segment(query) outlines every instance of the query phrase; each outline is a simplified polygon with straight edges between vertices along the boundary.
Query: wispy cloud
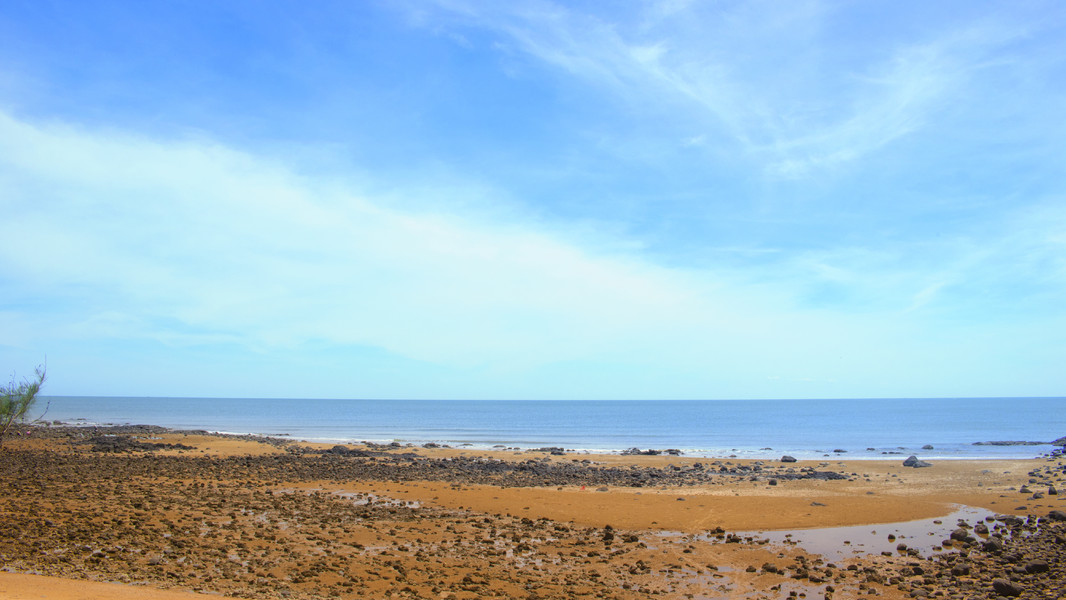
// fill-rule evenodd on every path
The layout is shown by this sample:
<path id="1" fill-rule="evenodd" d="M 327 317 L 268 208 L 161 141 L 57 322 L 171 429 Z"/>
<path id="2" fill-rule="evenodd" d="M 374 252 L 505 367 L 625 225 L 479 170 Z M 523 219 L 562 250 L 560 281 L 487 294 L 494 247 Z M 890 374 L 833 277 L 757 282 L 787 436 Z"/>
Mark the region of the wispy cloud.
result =
<path id="1" fill-rule="evenodd" d="M 824 40 L 834 9 L 820 2 L 781 3 L 741 3 L 708 10 L 695 4 L 653 3 L 643 12 L 595 14 L 544 1 L 492 5 L 442 0 L 434 3 L 471 26 L 497 31 L 525 54 L 631 101 L 662 111 L 664 103 L 675 111 L 683 105 L 690 121 L 701 127 L 712 125 L 731 143 L 762 164 L 767 174 L 794 179 L 853 162 L 924 127 L 953 102 L 962 101 L 968 78 L 988 61 L 993 52 L 1026 32 L 1008 23 L 960 23 L 956 29 L 899 42 L 881 52 L 857 60 L 842 56 Z"/>

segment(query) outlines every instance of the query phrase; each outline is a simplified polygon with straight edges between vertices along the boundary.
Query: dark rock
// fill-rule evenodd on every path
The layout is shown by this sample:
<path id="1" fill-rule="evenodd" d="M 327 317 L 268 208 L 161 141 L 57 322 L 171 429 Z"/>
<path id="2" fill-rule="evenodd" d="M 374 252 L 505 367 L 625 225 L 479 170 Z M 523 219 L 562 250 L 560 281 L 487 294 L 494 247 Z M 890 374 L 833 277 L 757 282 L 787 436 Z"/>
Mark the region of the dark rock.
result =
<path id="1" fill-rule="evenodd" d="M 1023 590 L 1021 586 L 1006 579 L 998 578 L 993 580 L 992 585 L 995 592 L 1003 596 L 1008 596 L 1013 597 L 1020 596 Z"/>
<path id="2" fill-rule="evenodd" d="M 919 460 L 916 456 L 912 455 L 903 462 L 903 466 L 916 468 L 927 467 L 933 466 L 931 464 L 925 461 Z"/>
<path id="3" fill-rule="evenodd" d="M 1051 570 L 1049 564 L 1046 560 L 1038 559 L 1027 562 L 1024 568 L 1025 572 L 1030 574 L 1041 573 Z"/>
<path id="4" fill-rule="evenodd" d="M 975 541 L 975 540 L 966 529 L 962 528 L 958 528 L 950 534 L 950 539 L 957 541 L 969 543 Z"/>
<path id="5" fill-rule="evenodd" d="M 929 444 L 923 445 L 921 449 L 926 450 L 933 450 L 934 448 L 935 447 Z"/>
<path id="6" fill-rule="evenodd" d="M 1049 512 L 1048 516 L 1051 520 L 1060 521 L 1066 521 L 1066 512 L 1059 510 L 1054 510 Z"/>
<path id="7" fill-rule="evenodd" d="M 1004 548 L 1004 543 L 1002 539 L 998 537 L 992 537 L 983 543 L 982 546 L 983 550 L 990 553 L 997 554 L 1002 552 Z"/>
<path id="8" fill-rule="evenodd" d="M 626 456 L 647 455 L 652 456 L 661 454 L 662 453 L 658 450 L 651 449 L 644 451 L 638 448 L 634 447 L 621 452 L 621 455 Z"/>
<path id="9" fill-rule="evenodd" d="M 173 444 L 167 443 L 155 443 L 143 442 L 126 435 L 102 435 L 89 438 L 88 443 L 92 444 L 92 450 L 96 452 L 115 453 L 137 451 L 152 451 L 166 449 L 175 449 L 192 450 L 193 447 L 178 443 Z"/>
<path id="10" fill-rule="evenodd" d="M 780 460 L 780 462 L 785 463 L 793 463 L 797 462 L 797 459 L 789 455 L 784 455 Z"/>

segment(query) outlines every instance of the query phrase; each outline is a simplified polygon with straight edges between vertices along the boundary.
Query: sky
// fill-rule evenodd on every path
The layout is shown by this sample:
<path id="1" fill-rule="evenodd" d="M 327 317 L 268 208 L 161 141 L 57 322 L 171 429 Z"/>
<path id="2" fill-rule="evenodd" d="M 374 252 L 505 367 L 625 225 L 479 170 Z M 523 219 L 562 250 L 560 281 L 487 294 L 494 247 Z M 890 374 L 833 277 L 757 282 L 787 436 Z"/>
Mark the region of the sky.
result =
<path id="1" fill-rule="evenodd" d="M 47 364 L 47 395 L 329 398 L 640 399 L 1066 396 L 1066 4 L 1056 1 L 594 1 L 297 0 L 6 0 L 0 14 L 0 368 L 16 380 Z"/>

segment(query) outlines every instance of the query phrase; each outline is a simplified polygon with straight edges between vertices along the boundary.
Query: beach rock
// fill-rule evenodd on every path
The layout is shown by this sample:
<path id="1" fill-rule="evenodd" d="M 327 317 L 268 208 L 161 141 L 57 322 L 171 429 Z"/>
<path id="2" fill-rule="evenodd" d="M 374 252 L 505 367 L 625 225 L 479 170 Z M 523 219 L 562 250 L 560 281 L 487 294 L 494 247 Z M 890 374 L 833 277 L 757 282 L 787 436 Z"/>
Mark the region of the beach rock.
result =
<path id="1" fill-rule="evenodd" d="M 959 528 L 950 533 L 950 539 L 956 541 L 969 543 L 975 541 L 975 538 L 970 535 L 969 531 L 963 528 Z"/>
<path id="2" fill-rule="evenodd" d="M 1040 559 L 1028 561 L 1024 567 L 1025 572 L 1031 574 L 1048 572 L 1051 569 L 1049 564 L 1046 560 Z"/>
<path id="3" fill-rule="evenodd" d="M 635 447 L 620 452 L 622 456 L 633 456 L 642 455 L 653 456 L 661 454 L 660 450 L 649 449 L 645 451 Z"/>
<path id="4" fill-rule="evenodd" d="M 914 455 L 912 455 L 903 462 L 903 466 L 916 468 L 929 467 L 933 465 L 928 462 L 920 460 Z"/>
<path id="5" fill-rule="evenodd" d="M 170 449 L 192 450 L 193 447 L 178 443 L 171 444 L 165 443 L 153 443 L 143 442 L 126 435 L 101 435 L 90 438 L 87 442 L 93 445 L 91 449 L 95 452 L 115 453 L 137 451 L 150 451 Z"/>
<path id="6" fill-rule="evenodd" d="M 1066 521 L 1066 512 L 1059 510 L 1053 510 L 1049 512 L 1048 517 L 1049 519 L 1057 521 Z"/>
<path id="7" fill-rule="evenodd" d="M 780 460 L 780 462 L 785 463 L 793 463 L 797 462 L 797 459 L 789 455 L 784 455 Z"/>
<path id="8" fill-rule="evenodd" d="M 1004 548 L 1004 543 L 1001 537 L 991 537 L 982 544 L 982 549 L 986 552 L 997 554 L 1001 553 Z"/>
<path id="9" fill-rule="evenodd" d="M 993 580 L 992 585 L 995 592 L 1003 596 L 1015 597 L 1021 595 L 1023 588 L 1019 585 L 1006 579 L 998 578 Z"/>
<path id="10" fill-rule="evenodd" d="M 560 447 L 542 447 L 531 450 L 537 452 L 545 452 L 551 454 L 563 454 L 565 451 L 565 449 Z M 625 452 L 622 453 L 624 456 Z"/>

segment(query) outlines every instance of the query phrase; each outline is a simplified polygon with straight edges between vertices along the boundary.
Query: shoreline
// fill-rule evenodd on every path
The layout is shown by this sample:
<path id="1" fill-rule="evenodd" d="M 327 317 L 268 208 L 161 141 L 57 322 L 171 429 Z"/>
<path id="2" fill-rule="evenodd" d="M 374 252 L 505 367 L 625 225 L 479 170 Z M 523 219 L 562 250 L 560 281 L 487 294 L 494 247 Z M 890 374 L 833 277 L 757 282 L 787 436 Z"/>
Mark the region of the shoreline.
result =
<path id="1" fill-rule="evenodd" d="M 992 589 L 977 571 L 1002 574 L 1041 590 L 1043 574 L 1020 576 L 998 562 L 1003 556 L 982 549 L 993 538 L 978 534 L 963 546 L 943 545 L 957 524 L 943 521 L 961 505 L 987 510 L 988 527 L 1021 528 L 1009 554 L 1062 557 L 1043 545 L 1052 524 L 1037 528 L 1037 519 L 1066 509 L 1066 495 L 1050 494 L 1051 487 L 1066 488 L 1065 459 L 942 461 L 925 468 L 904 467 L 900 460 L 779 462 L 661 455 L 594 455 L 366 445 L 304 444 L 287 439 L 221 435 L 144 426 L 106 429 L 39 427 L 5 441 L 0 552 L 4 570 L 60 577 L 124 583 L 150 596 L 151 589 L 172 589 L 261 598 L 374 597 L 525 597 L 535 588 L 541 598 L 684 598 L 689 594 L 777 598 L 790 592 L 847 598 L 874 592 L 882 598 L 907 598 L 913 592 L 973 586 L 975 592 Z M 884 550 L 850 557 L 860 540 L 831 542 L 843 552 L 828 558 L 795 541 L 829 528 L 854 527 L 877 531 L 881 545 L 895 526 L 918 519 L 938 521 L 936 552 Z M 944 575 L 961 555 L 974 567 L 973 577 L 957 579 L 951 588 L 915 575 L 911 562 Z M 0 572 L 0 599 L 19 597 L 4 591 L 9 574 Z M 918 534 L 899 529 L 897 545 Z"/>
<path id="2" fill-rule="evenodd" d="M 577 453 L 617 453 L 636 447 L 644 451 L 678 449 L 686 456 L 772 460 L 787 455 L 810 460 L 832 459 L 839 449 L 851 460 L 915 456 L 939 460 L 975 458 L 1004 459 L 1031 458 L 1054 450 L 1056 446 L 975 446 L 988 441 L 1029 440 L 1049 441 L 1066 434 L 1066 426 L 1055 399 L 1040 398 L 992 399 L 793 400 L 625 401 L 578 401 L 408 400 L 386 401 L 310 399 L 54 397 L 48 417 L 71 423 L 82 417 L 101 424 L 150 423 L 174 428 L 260 434 L 319 443 L 435 444 L 474 449 L 561 447 Z"/>
<path id="3" fill-rule="evenodd" d="M 169 431 L 194 431 L 211 435 L 273 439 L 279 441 L 317 445 L 330 445 L 399 446 L 405 448 L 438 448 L 482 452 L 534 452 L 544 449 L 576 456 L 609 456 L 633 454 L 648 455 L 671 455 L 706 459 L 777 460 L 784 456 L 791 456 L 803 461 L 846 460 L 866 461 L 901 460 L 913 455 L 927 461 L 982 460 L 1017 460 L 1042 459 L 1066 453 L 1066 437 L 1049 442 L 1025 441 L 980 441 L 948 446 L 958 451 L 945 455 L 946 448 L 933 446 L 851 449 L 813 450 L 809 449 L 739 448 L 702 449 L 681 447 L 647 448 L 630 447 L 618 448 L 581 448 L 560 446 L 552 443 L 523 445 L 515 442 L 501 443 L 482 443 L 441 440 L 409 440 L 397 438 L 364 439 L 323 437 L 318 438 L 282 433 L 243 432 L 203 429 L 177 429 L 162 427 Z M 161 426 L 126 423 L 98 423 L 78 419 L 71 421 L 54 421 L 45 427 L 94 428 L 118 429 Z M 1007 453 L 1006 448 L 1019 450 Z"/>

